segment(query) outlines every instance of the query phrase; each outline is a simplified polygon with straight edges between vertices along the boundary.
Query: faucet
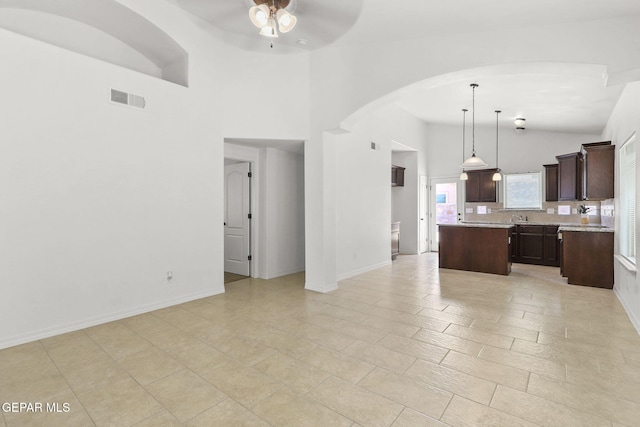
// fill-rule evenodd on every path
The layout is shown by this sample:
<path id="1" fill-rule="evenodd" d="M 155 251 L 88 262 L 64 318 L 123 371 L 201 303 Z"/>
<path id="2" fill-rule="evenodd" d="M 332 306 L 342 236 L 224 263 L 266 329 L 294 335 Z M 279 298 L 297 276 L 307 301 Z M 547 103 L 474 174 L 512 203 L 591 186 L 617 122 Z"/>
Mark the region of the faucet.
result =
<path id="1" fill-rule="evenodd" d="M 510 222 L 514 223 L 514 218 L 518 219 L 517 220 L 516 222 L 520 222 L 524 221 L 524 219 L 522 215 L 513 214 L 510 220 Z"/>

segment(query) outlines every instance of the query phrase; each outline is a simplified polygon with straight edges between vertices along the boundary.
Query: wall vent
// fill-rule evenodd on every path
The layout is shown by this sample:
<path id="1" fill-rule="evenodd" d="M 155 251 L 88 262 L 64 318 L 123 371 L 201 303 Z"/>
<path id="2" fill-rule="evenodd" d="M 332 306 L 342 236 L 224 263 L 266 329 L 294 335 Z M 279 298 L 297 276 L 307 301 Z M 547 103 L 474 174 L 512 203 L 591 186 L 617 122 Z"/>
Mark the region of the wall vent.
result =
<path id="1" fill-rule="evenodd" d="M 377 149 L 376 147 L 376 143 L 372 141 L 371 144 L 371 148 L 372 150 L 376 150 Z"/>
<path id="2" fill-rule="evenodd" d="M 145 108 L 146 104 L 145 98 L 141 96 L 114 89 L 111 89 L 111 101 L 117 103 L 131 106 L 143 109 Z"/>

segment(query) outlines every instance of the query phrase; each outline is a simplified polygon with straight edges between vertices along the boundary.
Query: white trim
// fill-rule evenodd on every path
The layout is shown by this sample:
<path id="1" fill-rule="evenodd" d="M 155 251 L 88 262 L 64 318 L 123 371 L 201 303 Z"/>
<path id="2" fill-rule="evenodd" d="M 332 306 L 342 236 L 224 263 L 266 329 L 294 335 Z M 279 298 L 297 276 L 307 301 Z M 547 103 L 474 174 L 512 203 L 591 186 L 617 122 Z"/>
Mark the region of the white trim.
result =
<path id="1" fill-rule="evenodd" d="M 288 275 L 304 272 L 305 270 L 304 266 L 292 269 L 265 275 L 262 279 L 268 280 Z"/>
<path id="2" fill-rule="evenodd" d="M 617 254 L 613 257 L 629 272 L 634 274 L 638 271 L 637 270 L 635 263 L 632 262 L 622 255 Z"/>
<path id="3" fill-rule="evenodd" d="M 224 293 L 225 289 L 223 287 L 215 290 L 182 297 L 153 304 L 142 306 L 129 310 L 113 313 L 84 320 L 79 322 L 75 322 L 44 329 L 23 335 L 13 336 L 0 341 L 0 350 L 22 344 L 58 335 L 83 329 L 110 322 L 119 320 L 141 314 L 147 313 L 164 308 Z"/>
<path id="4" fill-rule="evenodd" d="M 640 336 L 640 319 L 637 318 L 634 312 L 631 308 L 626 302 L 622 296 L 619 292 L 617 287 L 614 287 L 613 291 L 625 310 L 632 324 Z"/>
<path id="5" fill-rule="evenodd" d="M 321 293 L 327 293 L 338 289 L 337 282 L 334 282 L 334 283 L 317 286 L 308 282 L 305 282 L 305 290 L 313 291 Z"/>
<path id="6" fill-rule="evenodd" d="M 366 267 L 342 274 L 337 277 L 338 282 L 349 278 L 355 276 L 383 267 L 388 266 L 392 264 L 392 260 L 388 260 L 383 262 Z"/>

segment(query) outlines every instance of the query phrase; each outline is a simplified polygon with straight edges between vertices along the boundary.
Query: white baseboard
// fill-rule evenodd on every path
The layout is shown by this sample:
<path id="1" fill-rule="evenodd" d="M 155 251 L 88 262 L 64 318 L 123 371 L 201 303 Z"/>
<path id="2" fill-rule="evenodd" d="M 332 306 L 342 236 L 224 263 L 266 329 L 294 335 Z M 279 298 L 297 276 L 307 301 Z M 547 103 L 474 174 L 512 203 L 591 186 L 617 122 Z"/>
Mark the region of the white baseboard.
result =
<path id="1" fill-rule="evenodd" d="M 0 349 L 7 348 L 26 343 L 58 335 L 83 329 L 141 314 L 191 301 L 224 293 L 224 287 L 217 289 L 202 293 L 194 294 L 174 299 L 148 305 L 136 307 L 128 310 L 99 316 L 49 328 L 39 330 L 29 333 L 0 339 Z"/>
<path id="2" fill-rule="evenodd" d="M 376 264 L 346 273 L 338 275 L 337 280 L 341 281 L 349 278 L 355 276 L 380 268 L 390 265 L 393 261 L 389 259 L 389 260 Z"/>
<path id="3" fill-rule="evenodd" d="M 304 266 L 291 269 L 269 274 L 267 274 L 263 277 L 262 278 L 266 280 L 268 280 L 288 275 L 298 273 L 305 271 L 305 267 Z"/>
<path id="4" fill-rule="evenodd" d="M 614 285 L 614 293 L 618 299 L 621 303 L 627 314 L 632 324 L 638 333 L 640 334 L 640 320 L 633 311 L 626 301 L 618 291 Z"/>

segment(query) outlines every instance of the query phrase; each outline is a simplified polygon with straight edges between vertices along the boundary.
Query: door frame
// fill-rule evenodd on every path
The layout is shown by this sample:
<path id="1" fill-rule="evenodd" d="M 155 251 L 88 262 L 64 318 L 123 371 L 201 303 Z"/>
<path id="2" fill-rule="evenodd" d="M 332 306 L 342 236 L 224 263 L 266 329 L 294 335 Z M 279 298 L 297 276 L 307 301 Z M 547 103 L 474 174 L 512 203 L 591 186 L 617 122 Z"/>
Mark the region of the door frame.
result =
<path id="1" fill-rule="evenodd" d="M 458 213 L 458 222 L 464 220 L 465 206 L 464 208 L 465 194 L 465 187 L 460 180 L 458 176 L 449 176 L 447 177 L 434 177 L 430 178 L 429 183 L 429 248 L 430 252 L 438 252 L 438 245 L 435 238 L 436 228 L 436 219 L 434 215 L 435 209 L 435 197 L 436 193 L 435 188 L 435 184 L 450 183 L 456 182 L 456 201 Z"/>
<path id="2" fill-rule="evenodd" d="M 223 165 L 222 171 L 224 168 L 224 160 L 231 160 L 239 162 L 246 162 L 250 163 L 250 169 L 252 173 L 250 197 L 250 207 L 253 219 L 251 222 L 249 239 L 250 241 L 250 251 L 252 258 L 250 265 L 250 276 L 254 278 L 259 278 L 260 263 L 261 256 L 260 249 L 260 219 L 261 217 L 259 209 L 260 186 L 259 177 L 260 164 L 257 150 L 253 148 L 247 147 L 225 142 Z M 224 261 L 224 247 L 221 260 Z M 222 173 L 222 178 L 224 183 L 224 172 Z M 225 209 L 223 204 L 220 209 Z M 224 204 L 224 193 L 222 203 Z M 224 264 L 222 270 L 224 273 Z"/>
<path id="3" fill-rule="evenodd" d="M 430 201 L 429 196 L 429 181 L 428 177 L 424 175 L 419 176 L 418 215 L 418 233 L 419 237 L 418 248 L 418 253 L 424 253 L 429 251 L 430 247 L 429 236 L 430 236 L 429 229 L 430 225 L 429 224 Z M 424 184 L 424 190 L 422 189 Z M 424 212 L 422 211 L 424 206 Z"/>
<path id="4" fill-rule="evenodd" d="M 228 157 L 225 161 L 225 186 L 224 190 L 225 222 L 224 240 L 225 244 L 224 251 L 225 265 L 223 270 L 227 273 L 227 249 L 226 245 L 227 239 L 227 228 L 229 219 L 226 217 L 227 213 L 228 191 L 227 178 L 227 166 L 246 165 L 246 170 L 243 166 L 242 177 L 242 183 L 244 196 L 242 199 L 243 211 L 246 207 L 246 211 L 242 213 L 248 217 L 243 217 L 243 222 L 246 226 L 245 234 L 247 241 L 243 249 L 246 249 L 246 262 L 247 276 L 251 277 L 252 273 L 254 269 L 252 259 L 252 220 L 252 204 L 251 200 L 252 194 L 252 163 L 250 162 L 233 160 L 231 163 L 227 164 Z M 248 177 L 243 175 L 248 173 Z M 244 261 L 243 266 L 244 269 Z"/>

